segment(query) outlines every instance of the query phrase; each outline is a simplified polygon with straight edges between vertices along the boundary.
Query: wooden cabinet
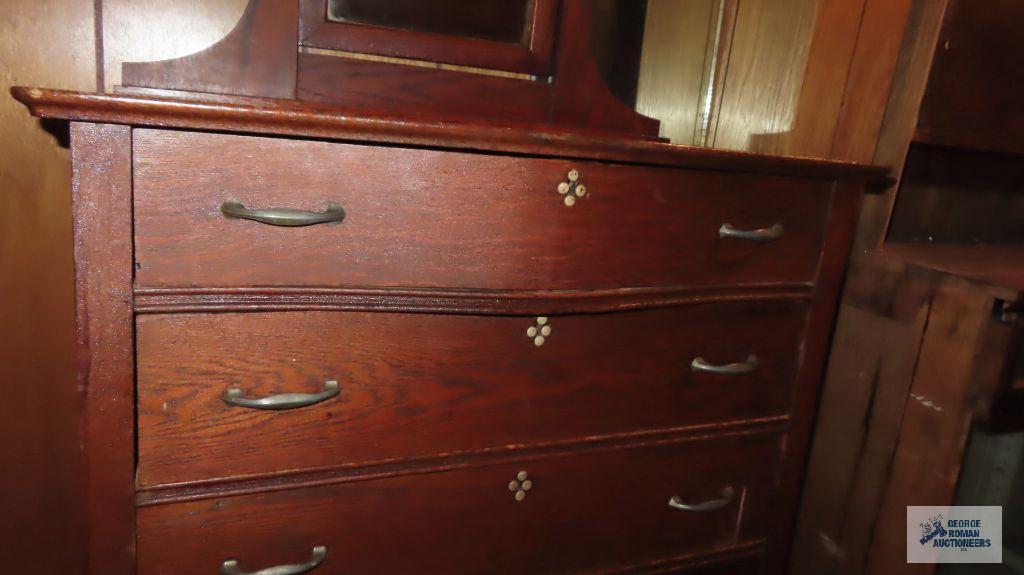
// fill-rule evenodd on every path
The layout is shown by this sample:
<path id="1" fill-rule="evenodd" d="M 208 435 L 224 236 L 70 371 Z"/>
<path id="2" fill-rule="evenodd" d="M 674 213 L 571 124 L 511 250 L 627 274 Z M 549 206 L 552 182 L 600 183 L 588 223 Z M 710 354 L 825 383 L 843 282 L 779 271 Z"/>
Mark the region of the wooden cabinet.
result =
<path id="1" fill-rule="evenodd" d="M 778 572 L 784 563 L 833 312 L 861 195 L 884 171 L 850 164 L 716 152 L 652 142 L 501 128 L 369 120 L 302 103 L 234 100 L 214 104 L 149 96 L 106 96 L 18 88 L 14 93 L 38 116 L 71 120 L 84 491 L 89 575 L 243 573 L 279 566 L 273 573 L 690 573 Z"/>

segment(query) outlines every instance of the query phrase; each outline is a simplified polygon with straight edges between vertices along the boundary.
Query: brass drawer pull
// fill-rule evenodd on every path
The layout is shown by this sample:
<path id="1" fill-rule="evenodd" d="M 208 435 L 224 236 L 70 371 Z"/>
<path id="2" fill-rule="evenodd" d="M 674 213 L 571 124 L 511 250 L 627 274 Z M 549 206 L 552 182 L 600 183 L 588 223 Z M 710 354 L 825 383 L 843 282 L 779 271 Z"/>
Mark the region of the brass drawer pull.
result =
<path id="1" fill-rule="evenodd" d="M 233 388 L 226 391 L 221 398 L 223 402 L 232 406 L 266 410 L 287 410 L 310 406 L 324 401 L 338 395 L 340 390 L 339 385 L 337 381 L 330 380 L 325 382 L 323 391 L 315 394 L 293 393 L 286 393 L 257 399 L 243 397 L 241 388 Z"/>
<path id="2" fill-rule="evenodd" d="M 719 498 L 695 504 L 684 504 L 679 496 L 675 496 L 671 497 L 668 504 L 671 508 L 691 512 L 707 512 L 717 510 L 727 506 L 733 501 L 735 494 L 734 487 L 728 486 L 722 490 L 721 498 Z"/>
<path id="3" fill-rule="evenodd" d="M 704 358 L 700 357 L 694 358 L 691 363 L 691 367 L 692 371 L 709 373 L 721 375 L 744 375 L 752 372 L 759 366 L 759 358 L 755 355 L 750 355 L 745 361 L 741 362 L 718 365 L 708 363 Z"/>
<path id="4" fill-rule="evenodd" d="M 346 214 L 339 204 L 331 203 L 324 212 L 313 212 L 289 208 L 250 209 L 245 207 L 238 199 L 230 199 L 221 204 L 220 209 L 226 217 L 250 220 L 274 226 L 296 227 L 330 223 L 339 223 L 343 221 Z"/>
<path id="5" fill-rule="evenodd" d="M 323 563 L 327 556 L 327 550 L 325 546 L 314 546 L 311 559 L 307 562 L 302 564 L 287 565 L 275 566 L 252 572 L 242 571 L 238 564 L 237 560 L 231 559 L 224 561 L 220 569 L 220 575 L 299 575 L 311 572 Z"/>
<path id="6" fill-rule="evenodd" d="M 741 230 L 734 228 L 730 223 L 725 223 L 720 227 L 719 232 L 720 238 L 734 238 L 757 242 L 769 242 L 774 241 L 782 237 L 784 233 L 784 228 L 782 224 L 777 223 L 767 228 L 763 228 L 752 230 Z"/>

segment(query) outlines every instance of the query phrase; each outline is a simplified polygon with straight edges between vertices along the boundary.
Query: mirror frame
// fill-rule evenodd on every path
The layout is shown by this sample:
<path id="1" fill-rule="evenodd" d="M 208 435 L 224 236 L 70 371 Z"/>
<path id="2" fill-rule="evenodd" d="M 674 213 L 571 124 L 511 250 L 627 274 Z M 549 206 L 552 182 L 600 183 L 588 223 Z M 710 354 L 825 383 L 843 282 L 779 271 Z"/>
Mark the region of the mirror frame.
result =
<path id="1" fill-rule="evenodd" d="M 442 34 L 398 29 L 355 23 L 340 22 L 328 19 L 328 0 L 301 0 L 299 34 L 299 44 L 304 47 L 408 59 L 547 77 L 552 71 L 552 58 L 558 18 L 558 0 L 531 0 L 527 13 L 528 33 L 521 44 L 508 43 Z"/>

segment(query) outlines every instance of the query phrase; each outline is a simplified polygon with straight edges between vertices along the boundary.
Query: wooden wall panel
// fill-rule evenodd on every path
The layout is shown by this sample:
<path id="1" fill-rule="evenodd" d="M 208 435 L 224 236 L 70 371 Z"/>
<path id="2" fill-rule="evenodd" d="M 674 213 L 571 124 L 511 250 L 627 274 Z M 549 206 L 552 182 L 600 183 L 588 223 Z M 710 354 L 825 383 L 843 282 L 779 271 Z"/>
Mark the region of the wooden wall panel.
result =
<path id="1" fill-rule="evenodd" d="M 7 93 L 11 84 L 37 85 L 84 90 L 95 89 L 93 3 L 80 0 L 5 0 L 0 15 L 0 127 L 0 268 L 0 422 L 0 534 L 0 571 L 7 573 L 77 573 L 84 549 L 78 487 L 79 454 L 75 416 L 81 403 L 75 385 L 73 275 L 70 200 L 70 163 L 68 150 Z M 57 131 L 67 138 L 67 126 L 57 126 Z"/>

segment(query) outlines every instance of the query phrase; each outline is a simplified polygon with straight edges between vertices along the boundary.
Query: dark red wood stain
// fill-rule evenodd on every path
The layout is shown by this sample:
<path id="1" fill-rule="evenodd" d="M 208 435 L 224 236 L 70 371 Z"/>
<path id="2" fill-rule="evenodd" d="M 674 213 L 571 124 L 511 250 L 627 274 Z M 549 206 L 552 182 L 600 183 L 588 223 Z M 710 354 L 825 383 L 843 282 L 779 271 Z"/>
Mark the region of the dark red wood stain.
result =
<path id="1" fill-rule="evenodd" d="M 172 575 L 214 572 L 226 558 L 235 558 L 252 571 L 278 564 L 305 561 L 316 544 L 328 547 L 328 560 L 314 573 L 328 575 L 354 573 L 519 573 L 588 572 L 613 569 L 759 539 L 764 535 L 771 506 L 773 459 L 777 456 L 778 436 L 770 435 L 753 438 L 675 444 L 543 460 L 527 460 L 481 468 L 142 508 L 139 517 L 140 572 Z M 725 486 L 732 486 L 737 494 L 732 503 L 719 510 L 700 513 L 671 509 L 667 503 L 673 495 L 692 503 L 718 498 Z M 522 501 L 516 501 L 508 483 L 524 470 L 533 484 Z"/>
<path id="2" fill-rule="evenodd" d="M 134 459 L 134 361 L 131 290 L 132 273 L 131 242 L 131 130 L 123 126 L 74 122 L 71 126 L 72 163 L 72 196 L 74 219 L 78 379 L 75 383 L 83 396 L 81 423 L 82 451 L 82 485 L 88 528 L 85 537 L 88 573 L 131 573 L 135 568 Z"/>
<path id="3" fill-rule="evenodd" d="M 357 115 L 318 105 L 234 97 L 169 99 L 167 93 L 103 96 L 18 88 L 13 93 L 40 116 L 73 119 L 72 138 L 80 371 L 85 541 L 89 575 L 169 575 L 214 572 L 230 557 L 249 570 L 305 561 L 316 544 L 329 547 L 328 560 L 315 573 L 780 573 L 787 550 L 836 302 L 862 193 L 885 172 L 858 165 L 691 149 L 650 141 L 493 124 L 475 126 Z M 224 218 L 218 206 L 232 197 L 253 208 L 286 207 L 318 211 L 337 201 L 349 214 L 341 225 L 283 228 Z M 265 412 L 226 406 L 220 396 L 234 386 L 250 396 L 319 391 L 328 378 L 340 382 L 339 397 L 295 411 Z M 712 363 L 741 362 L 754 353 L 761 363 L 753 373 L 733 377 L 693 374 L 689 364 L 698 355 Z M 784 225 L 784 237 L 766 244 L 718 237 L 723 222 L 742 229 Z M 670 496 L 694 503 L 717 498 L 731 484 L 737 497 L 720 510 L 698 513 L 670 509 Z M 569 208 L 556 190 L 574 168 L 588 192 Z M 543 314 L 552 330 L 540 347 L 525 332 Z M 534 486 L 519 503 L 508 483 L 525 470 Z M 588 110 L 563 110 L 570 122 L 587 122 Z"/>
<path id="4" fill-rule="evenodd" d="M 698 286 L 811 282 L 816 272 L 830 188 L 825 182 L 657 168 L 626 168 L 595 162 L 536 159 L 181 132 L 138 130 L 134 149 L 137 282 L 140 286 L 349 285 L 515 289 L 580 289 L 682 285 Z M 348 214 L 340 225 L 282 228 L 223 217 L 218 206 L 232 197 L 253 208 L 282 207 L 321 211 L 331 202 L 339 203 Z M 725 222 L 746 230 L 784 224 L 785 236 L 771 244 L 719 238 L 718 230 Z M 587 191 L 570 209 L 556 188 L 576 168 Z"/>
<path id="5" fill-rule="evenodd" d="M 796 303 L 683 307 L 656 311 L 548 318 L 551 333 L 540 348 L 525 332 L 536 323 L 534 317 L 485 317 L 408 314 L 305 312 L 290 313 L 144 316 L 138 320 L 139 378 L 139 483 L 144 486 L 405 459 L 524 446 L 592 437 L 782 415 L 789 411 L 803 306 Z M 234 386 L 255 397 L 291 392 L 316 393 L 327 379 L 339 381 L 341 394 L 320 404 L 283 413 L 227 406 L 220 396 Z M 741 361 L 755 353 L 761 364 L 753 373 L 741 376 L 694 374 L 689 365 L 696 356 L 717 364 Z"/>

